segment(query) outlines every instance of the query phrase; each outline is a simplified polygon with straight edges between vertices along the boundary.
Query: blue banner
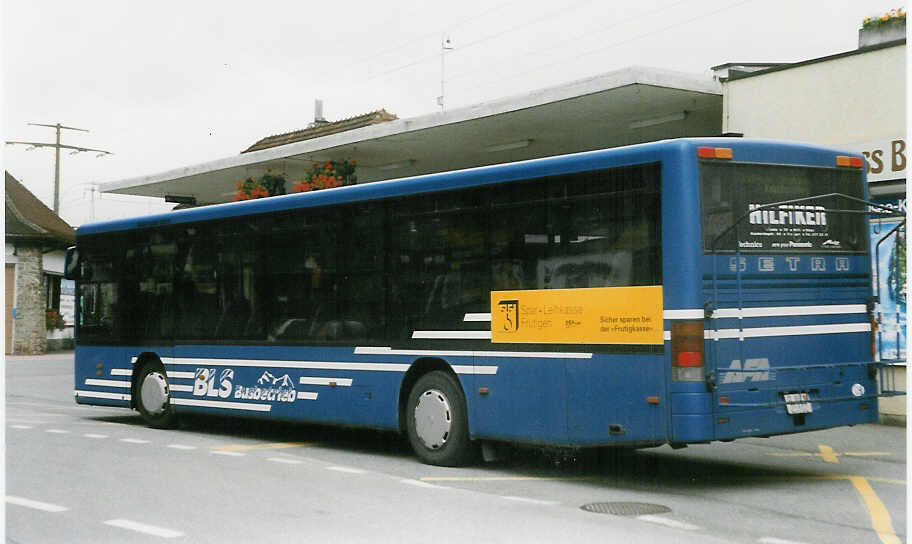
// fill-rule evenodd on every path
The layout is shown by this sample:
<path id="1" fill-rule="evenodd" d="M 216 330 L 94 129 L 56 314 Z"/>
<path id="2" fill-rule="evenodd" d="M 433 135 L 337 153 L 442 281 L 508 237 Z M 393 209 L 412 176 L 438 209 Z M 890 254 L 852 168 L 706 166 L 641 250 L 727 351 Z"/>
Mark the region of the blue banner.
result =
<path id="1" fill-rule="evenodd" d="M 898 217 L 888 219 L 874 219 L 871 223 L 871 245 L 873 270 L 875 277 L 875 294 L 879 294 L 878 316 L 879 324 L 877 335 L 879 357 L 883 360 L 905 359 L 906 339 L 906 300 L 907 288 L 905 227 L 893 231 L 901 223 Z M 877 203 L 890 204 L 898 210 L 905 210 L 905 199 Z"/>

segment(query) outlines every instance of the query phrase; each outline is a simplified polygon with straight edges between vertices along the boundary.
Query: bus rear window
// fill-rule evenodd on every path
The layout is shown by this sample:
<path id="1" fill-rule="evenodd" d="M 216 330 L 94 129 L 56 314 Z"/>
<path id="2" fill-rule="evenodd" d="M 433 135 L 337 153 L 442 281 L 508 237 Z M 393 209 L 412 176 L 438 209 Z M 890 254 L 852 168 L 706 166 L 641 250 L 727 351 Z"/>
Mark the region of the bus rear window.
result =
<path id="1" fill-rule="evenodd" d="M 713 251 L 800 252 L 856 253 L 867 250 L 863 214 L 839 213 L 835 210 L 864 211 L 864 205 L 847 199 L 829 197 L 759 210 L 762 205 L 834 193 L 839 193 L 859 199 L 863 199 L 863 183 L 860 170 L 831 168 L 701 161 L 700 170 L 704 251 Z M 725 231 L 745 215 L 735 228 Z"/>

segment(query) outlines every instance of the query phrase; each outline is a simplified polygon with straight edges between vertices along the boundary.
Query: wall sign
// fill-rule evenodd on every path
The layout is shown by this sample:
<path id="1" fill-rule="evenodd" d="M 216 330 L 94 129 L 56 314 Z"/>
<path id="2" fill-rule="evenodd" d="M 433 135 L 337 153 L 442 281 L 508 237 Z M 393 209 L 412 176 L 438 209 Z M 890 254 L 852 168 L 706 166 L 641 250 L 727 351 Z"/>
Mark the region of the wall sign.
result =
<path id="1" fill-rule="evenodd" d="M 847 148 L 864 155 L 867 165 L 867 178 L 869 182 L 874 182 L 904 179 L 907 171 L 909 151 L 906 147 L 905 138 L 901 137 L 892 139 L 858 143 L 846 145 Z"/>

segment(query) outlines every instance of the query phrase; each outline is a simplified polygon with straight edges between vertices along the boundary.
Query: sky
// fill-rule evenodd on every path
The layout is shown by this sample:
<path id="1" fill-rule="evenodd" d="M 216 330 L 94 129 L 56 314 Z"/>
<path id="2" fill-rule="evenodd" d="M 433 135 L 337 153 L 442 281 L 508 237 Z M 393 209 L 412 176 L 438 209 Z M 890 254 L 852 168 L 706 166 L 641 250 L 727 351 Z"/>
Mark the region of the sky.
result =
<path id="1" fill-rule="evenodd" d="M 313 119 L 315 98 L 324 100 L 324 117 L 333 121 L 380 109 L 408 118 L 437 112 L 443 76 L 445 108 L 452 109 L 525 93 L 632 66 L 645 66 L 702 74 L 725 62 L 794 62 L 854 50 L 863 18 L 906 7 L 898 0 L 547 0 L 416 0 L 305 2 L 291 0 L 223 1 L 162 0 L 158 2 L 3 0 L 0 27 L 2 43 L 2 137 L 6 141 L 54 142 L 55 130 L 28 123 L 59 124 L 89 131 L 62 130 L 63 144 L 109 151 L 111 155 L 61 152 L 61 216 L 75 226 L 90 221 L 158 212 L 171 207 L 158 200 L 93 192 L 97 184 L 155 173 L 232 156 L 263 137 L 305 128 Z M 53 203 L 54 150 L 7 144 L 3 149 L 2 166 L 48 205 Z M 442 50 L 443 39 L 449 38 L 452 49 Z"/>

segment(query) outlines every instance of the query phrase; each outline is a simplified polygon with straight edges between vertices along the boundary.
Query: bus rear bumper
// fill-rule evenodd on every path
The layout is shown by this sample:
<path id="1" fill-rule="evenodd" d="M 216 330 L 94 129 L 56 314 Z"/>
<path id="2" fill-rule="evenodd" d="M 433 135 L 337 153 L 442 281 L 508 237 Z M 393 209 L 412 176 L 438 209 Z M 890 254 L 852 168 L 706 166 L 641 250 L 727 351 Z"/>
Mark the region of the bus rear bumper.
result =
<path id="1" fill-rule="evenodd" d="M 713 416 L 714 440 L 726 440 L 751 436 L 768 436 L 801 432 L 857 424 L 874 423 L 878 421 L 877 397 L 857 399 L 841 400 L 822 403 L 813 403 L 812 412 L 789 414 L 784 405 L 752 408 L 748 410 L 734 408 L 719 410 Z"/>

